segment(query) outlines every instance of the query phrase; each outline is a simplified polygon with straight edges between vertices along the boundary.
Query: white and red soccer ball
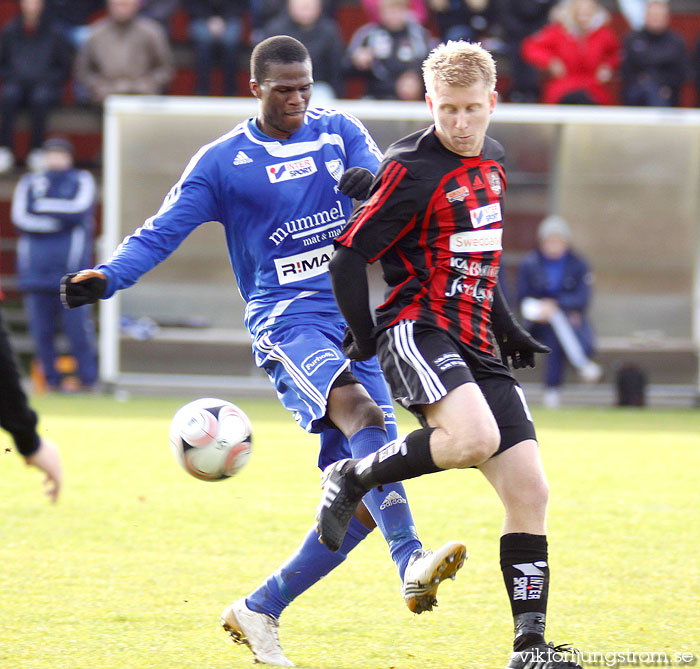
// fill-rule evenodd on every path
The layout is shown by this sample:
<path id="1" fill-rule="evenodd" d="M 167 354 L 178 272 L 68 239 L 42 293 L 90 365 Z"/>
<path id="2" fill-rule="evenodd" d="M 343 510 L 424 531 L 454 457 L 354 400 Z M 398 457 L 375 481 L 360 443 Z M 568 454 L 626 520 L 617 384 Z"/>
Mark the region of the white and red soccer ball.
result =
<path id="1" fill-rule="evenodd" d="M 238 407 L 230 402 L 214 398 L 205 398 L 190 402 L 182 407 L 175 413 L 171 425 L 169 441 L 173 454 L 181 466 L 193 477 L 207 481 L 217 481 L 232 477 L 243 468 L 250 458 L 252 439 L 251 423 L 245 413 Z"/>

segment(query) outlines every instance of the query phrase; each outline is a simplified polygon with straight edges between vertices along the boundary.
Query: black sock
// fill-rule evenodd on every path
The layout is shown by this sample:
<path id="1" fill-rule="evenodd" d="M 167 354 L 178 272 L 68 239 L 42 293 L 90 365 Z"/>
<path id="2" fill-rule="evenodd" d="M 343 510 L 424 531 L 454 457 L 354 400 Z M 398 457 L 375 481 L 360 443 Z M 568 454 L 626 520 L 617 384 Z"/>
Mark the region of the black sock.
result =
<path id="1" fill-rule="evenodd" d="M 505 585 L 509 596 L 514 622 L 514 651 L 522 650 L 536 643 L 543 643 L 546 617 L 549 581 L 548 553 L 546 536 L 523 533 L 512 533 L 501 536 L 500 559 Z"/>
<path id="2" fill-rule="evenodd" d="M 376 452 L 362 459 L 356 466 L 356 473 L 362 485 L 369 488 L 417 477 L 429 473 L 433 473 L 441 470 L 433 461 L 430 451 L 430 437 L 435 428 L 422 428 L 411 433 L 404 439 L 400 438 L 389 443 Z"/>

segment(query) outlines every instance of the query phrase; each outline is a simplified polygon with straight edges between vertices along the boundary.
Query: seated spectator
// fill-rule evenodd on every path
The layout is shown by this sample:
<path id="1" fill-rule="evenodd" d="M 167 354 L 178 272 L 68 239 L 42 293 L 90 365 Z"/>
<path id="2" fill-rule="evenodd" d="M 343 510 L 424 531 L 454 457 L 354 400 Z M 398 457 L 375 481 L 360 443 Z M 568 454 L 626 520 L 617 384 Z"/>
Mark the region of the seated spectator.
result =
<path id="1" fill-rule="evenodd" d="M 180 0 L 142 0 L 140 12 L 141 15 L 158 21 L 163 27 L 169 36 L 171 32 L 171 19 L 178 10 L 180 6 Z"/>
<path id="2" fill-rule="evenodd" d="M 592 274 L 587 262 L 571 248 L 571 231 L 565 220 L 558 216 L 547 216 L 538 227 L 538 247 L 524 257 L 518 271 L 518 299 L 523 317 L 529 323 L 528 328 L 535 338 L 550 347 L 551 353 L 544 357 L 544 405 L 554 409 L 559 403 L 559 391 L 564 382 L 564 373 L 567 360 L 575 367 L 583 380 L 590 382 L 598 381 L 602 374 L 600 367 L 590 359 L 594 343 L 593 333 L 586 315 L 591 295 Z"/>
<path id="3" fill-rule="evenodd" d="M 644 25 L 641 30 L 628 34 L 623 41 L 621 74 L 623 83 L 622 97 L 624 105 L 643 106 L 678 106 L 680 90 L 689 75 L 689 59 L 682 36 L 670 29 L 670 10 L 666 0 L 651 0 L 647 5 Z"/>
<path id="4" fill-rule="evenodd" d="M 27 162 L 31 170 L 39 164 L 41 154 L 40 147 L 44 139 L 48 117 L 52 109 L 60 104 L 63 87 L 70 74 L 73 54 L 72 49 L 62 32 L 46 13 L 43 0 L 19 0 L 20 14 L 5 25 L 0 36 L 0 80 L 2 84 L 0 92 L 0 173 L 5 173 L 14 166 L 15 160 L 13 145 L 15 122 L 20 111 L 27 108 L 30 118 L 30 151 Z"/>
<path id="5" fill-rule="evenodd" d="M 557 4 L 558 0 L 500 0 L 499 13 L 499 19 L 503 33 L 505 51 L 508 57 L 510 69 L 510 89 L 507 97 L 510 102 L 523 103 L 539 102 L 541 96 L 539 74 L 533 66 L 522 59 L 521 48 L 524 39 L 540 30 L 547 24 L 551 10 Z"/>
<path id="6" fill-rule="evenodd" d="M 47 0 L 47 9 L 52 17 L 56 20 L 66 36 L 76 50 L 82 46 L 88 37 L 90 29 L 90 23 L 96 13 L 105 8 L 105 0 Z"/>
<path id="7" fill-rule="evenodd" d="M 379 22 L 363 25 L 352 36 L 347 50 L 345 65 L 349 74 L 363 76 L 367 84 L 367 96 L 376 99 L 418 100 L 423 98 L 424 92 L 421 75 L 421 66 L 434 44 L 434 40 L 428 31 L 416 22 L 406 0 L 379 0 Z"/>
<path id="8" fill-rule="evenodd" d="M 413 17 L 419 24 L 425 24 L 429 16 L 428 9 L 424 0 L 408 0 L 409 8 L 413 15 Z M 367 18 L 371 22 L 375 22 L 379 21 L 379 4 L 380 0 L 361 0 L 361 5 Z"/>
<path id="9" fill-rule="evenodd" d="M 322 15 L 322 0 L 287 0 L 286 10 L 266 25 L 263 31 L 263 38 L 279 35 L 287 35 L 293 37 L 303 43 L 309 51 L 313 66 L 314 98 L 319 100 L 321 96 L 328 98 L 342 97 L 344 92 L 344 83 L 342 71 L 342 61 L 345 49 L 339 27 L 335 21 Z"/>
<path id="10" fill-rule="evenodd" d="M 208 95 L 212 93 L 211 80 L 218 53 L 223 76 L 223 94 L 230 96 L 237 94 L 236 84 L 243 33 L 242 17 L 248 8 L 248 0 L 184 0 L 184 5 L 189 17 L 189 36 L 195 49 L 195 95 Z"/>
<path id="11" fill-rule="evenodd" d="M 437 25 L 440 38 L 443 42 L 451 40 L 482 41 L 488 40 L 494 31 L 498 13 L 495 0 L 427 0 L 430 13 Z"/>
<path id="12" fill-rule="evenodd" d="M 101 105 L 109 94 L 162 94 L 172 80 L 174 70 L 172 50 L 165 32 L 161 25 L 149 18 L 138 16 L 140 0 L 108 0 L 108 16 L 95 23 L 87 40 L 78 53 L 75 77 L 88 94 L 86 102 Z"/>
<path id="13" fill-rule="evenodd" d="M 57 137 L 48 139 L 44 145 L 44 166 L 40 171 L 24 175 L 17 184 L 12 201 L 12 220 L 19 233 L 17 264 L 19 287 L 23 293 L 28 325 L 35 347 L 35 354 L 40 361 L 48 387 L 52 390 L 61 390 L 61 374 L 56 367 L 55 335 L 62 328 L 68 339 L 72 355 L 77 362 L 81 389 L 89 389 L 95 384 L 97 376 L 96 337 L 89 309 L 64 310 L 60 298 L 60 282 L 63 275 L 90 264 L 92 257 L 92 239 L 97 186 L 90 172 L 73 168 L 73 146 L 67 139 Z"/>
<path id="14" fill-rule="evenodd" d="M 595 0 L 566 0 L 553 10 L 553 17 L 549 24 L 523 41 L 522 52 L 523 59 L 549 75 L 543 86 L 543 102 L 553 104 L 613 104 L 614 98 L 609 85 L 619 65 L 620 55 L 620 42 L 610 26 L 608 12 Z"/>

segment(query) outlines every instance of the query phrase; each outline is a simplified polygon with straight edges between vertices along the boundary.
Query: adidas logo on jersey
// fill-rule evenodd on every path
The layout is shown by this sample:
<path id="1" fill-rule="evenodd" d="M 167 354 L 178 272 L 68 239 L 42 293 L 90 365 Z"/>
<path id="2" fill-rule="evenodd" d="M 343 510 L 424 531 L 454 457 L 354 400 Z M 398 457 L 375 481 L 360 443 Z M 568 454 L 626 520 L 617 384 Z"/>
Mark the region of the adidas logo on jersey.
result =
<path id="1" fill-rule="evenodd" d="M 401 496 L 398 492 L 391 490 L 387 495 L 380 506 L 380 510 L 383 510 L 391 506 L 398 504 L 407 504 L 407 500 Z"/>
<path id="2" fill-rule="evenodd" d="M 236 155 L 233 161 L 233 165 L 240 165 L 250 163 L 254 161 L 241 150 Z"/>

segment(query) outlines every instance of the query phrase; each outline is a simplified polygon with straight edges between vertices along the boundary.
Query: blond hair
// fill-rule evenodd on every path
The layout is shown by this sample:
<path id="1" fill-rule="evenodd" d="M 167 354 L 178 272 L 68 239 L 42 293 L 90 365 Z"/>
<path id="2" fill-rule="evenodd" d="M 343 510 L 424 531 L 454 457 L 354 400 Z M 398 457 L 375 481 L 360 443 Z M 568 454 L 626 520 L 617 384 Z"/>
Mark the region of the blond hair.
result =
<path id="1" fill-rule="evenodd" d="M 490 93 L 495 90 L 496 82 L 496 64 L 491 54 L 478 43 L 474 43 L 463 41 L 450 41 L 441 44 L 431 51 L 422 66 L 424 82 L 428 93 L 434 93 L 437 84 L 441 83 L 451 86 L 468 87 L 481 82 L 485 83 Z"/>

